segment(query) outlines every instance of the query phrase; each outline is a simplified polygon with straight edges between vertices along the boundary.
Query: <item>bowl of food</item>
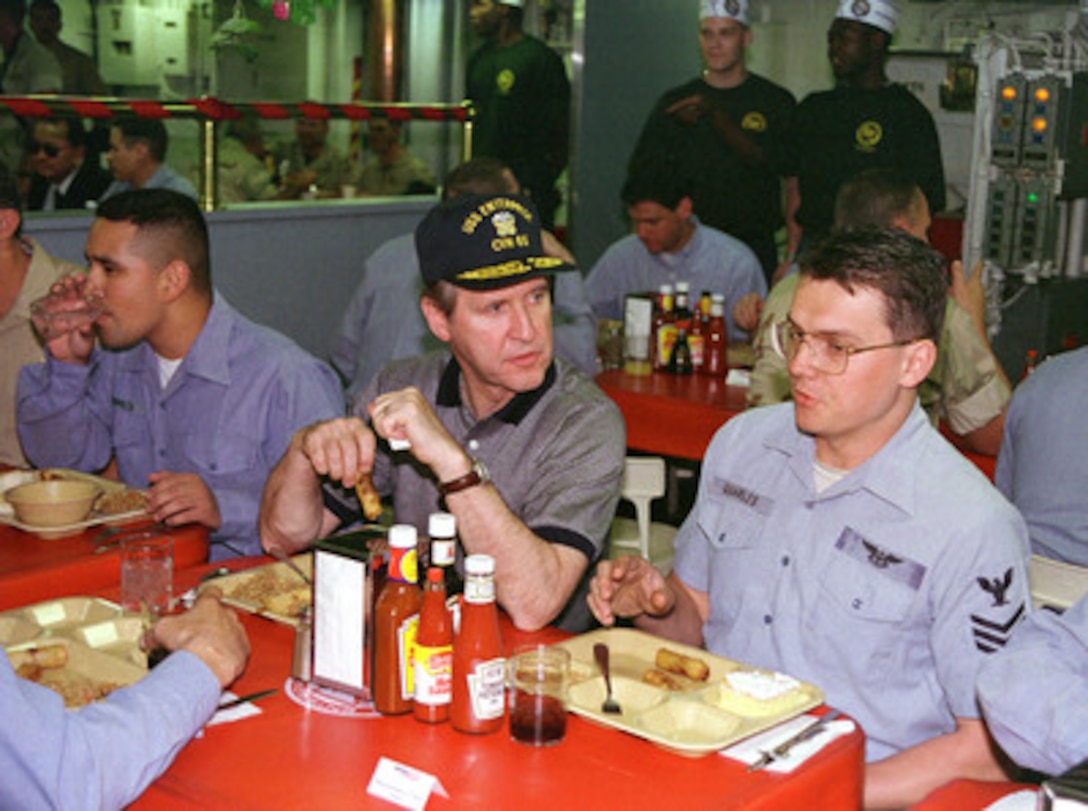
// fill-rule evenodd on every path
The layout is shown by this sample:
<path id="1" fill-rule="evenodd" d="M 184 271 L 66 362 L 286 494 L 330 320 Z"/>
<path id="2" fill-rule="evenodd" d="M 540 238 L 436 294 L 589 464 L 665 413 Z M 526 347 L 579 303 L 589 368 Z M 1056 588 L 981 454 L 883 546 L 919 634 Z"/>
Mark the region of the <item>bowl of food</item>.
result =
<path id="1" fill-rule="evenodd" d="M 98 486 L 88 481 L 55 479 L 24 484 L 13 488 L 5 493 L 5 498 L 12 506 L 19 521 L 28 525 L 46 528 L 63 526 L 76 523 L 86 519 L 99 492 Z"/>

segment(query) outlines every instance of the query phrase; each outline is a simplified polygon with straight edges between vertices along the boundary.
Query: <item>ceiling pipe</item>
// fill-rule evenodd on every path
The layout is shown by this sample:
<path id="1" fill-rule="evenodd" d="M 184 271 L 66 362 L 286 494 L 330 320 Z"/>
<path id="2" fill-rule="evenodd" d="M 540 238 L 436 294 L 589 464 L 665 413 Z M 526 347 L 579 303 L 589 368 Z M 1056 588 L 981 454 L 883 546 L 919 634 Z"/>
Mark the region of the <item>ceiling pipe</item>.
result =
<path id="1" fill-rule="evenodd" d="M 403 78 L 403 36 L 404 0 L 370 0 L 367 27 L 367 51 L 365 84 L 367 100 L 392 102 L 400 100 Z"/>

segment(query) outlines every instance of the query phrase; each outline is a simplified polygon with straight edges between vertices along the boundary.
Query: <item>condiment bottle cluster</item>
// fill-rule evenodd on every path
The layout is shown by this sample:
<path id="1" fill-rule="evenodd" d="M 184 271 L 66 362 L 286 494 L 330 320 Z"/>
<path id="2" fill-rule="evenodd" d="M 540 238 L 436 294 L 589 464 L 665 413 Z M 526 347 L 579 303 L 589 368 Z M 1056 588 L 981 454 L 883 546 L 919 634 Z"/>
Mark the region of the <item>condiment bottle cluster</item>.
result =
<path id="1" fill-rule="evenodd" d="M 685 282 L 677 282 L 674 295 L 673 285 L 665 284 L 659 286 L 651 329 L 651 359 L 654 370 L 684 375 L 692 373 L 723 376 L 727 373 L 727 352 L 728 340 L 724 312 L 724 295 L 704 290 L 694 311 L 689 304 L 689 285 Z"/>
<path id="2" fill-rule="evenodd" d="M 465 557 L 459 629 L 455 632 L 449 597 L 457 598 L 462 585 L 454 567 L 457 545 L 455 517 L 447 512 L 431 515 L 428 527 L 430 563 L 421 592 L 418 582 L 417 532 L 411 525 L 394 525 L 389 532 L 389 558 L 386 579 L 375 605 L 374 674 L 373 699 L 376 710 L 384 714 L 412 713 L 417 720 L 427 723 L 451 721 L 454 728 L 465 733 L 490 733 L 501 727 L 505 710 L 505 661 L 495 598 L 494 559 L 484 554 Z"/>

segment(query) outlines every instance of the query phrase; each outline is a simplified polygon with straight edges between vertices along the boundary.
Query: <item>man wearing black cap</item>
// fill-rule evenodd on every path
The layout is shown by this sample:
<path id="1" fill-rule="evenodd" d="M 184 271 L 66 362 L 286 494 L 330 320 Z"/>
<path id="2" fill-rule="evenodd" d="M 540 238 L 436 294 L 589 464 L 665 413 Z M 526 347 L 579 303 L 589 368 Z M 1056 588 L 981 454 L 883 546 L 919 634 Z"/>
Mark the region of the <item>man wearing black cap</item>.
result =
<path id="1" fill-rule="evenodd" d="M 619 497 L 625 451 L 624 425 L 617 408 L 584 374 L 553 357 L 550 276 L 573 268 L 543 252 L 538 214 L 530 199 L 513 195 L 471 195 L 438 204 L 417 228 L 416 245 L 425 287 L 420 304 L 430 329 L 449 349 L 385 366 L 355 401 L 352 416 L 315 425 L 298 432 L 266 485 L 261 514 L 261 540 L 267 550 L 294 552 L 351 518 L 322 485 L 322 478 L 351 487 L 361 475 L 370 473 L 380 494 L 392 494 L 397 521 L 425 530 L 428 516 L 442 505 L 455 515 L 465 554 L 484 553 L 496 558 L 497 598 L 518 628 L 536 629 L 552 622 L 567 630 L 584 630 L 589 619 L 582 592 L 589 565 L 600 556 Z"/>
<path id="2" fill-rule="evenodd" d="M 785 157 L 785 172 L 798 178 L 801 204 L 795 216 L 803 232 L 803 245 L 810 245 L 827 235 L 832 228 L 835 198 L 842 183 L 866 169 L 889 167 L 905 173 L 921 187 L 933 215 L 945 209 L 945 187 L 940 145 L 933 117 L 923 104 L 904 86 L 888 81 L 885 71 L 888 48 L 898 21 L 898 8 L 892 0 L 840 0 L 836 15 L 828 31 L 828 57 L 837 82 L 834 89 L 810 94 L 799 104 L 791 131 L 795 135 Z"/>

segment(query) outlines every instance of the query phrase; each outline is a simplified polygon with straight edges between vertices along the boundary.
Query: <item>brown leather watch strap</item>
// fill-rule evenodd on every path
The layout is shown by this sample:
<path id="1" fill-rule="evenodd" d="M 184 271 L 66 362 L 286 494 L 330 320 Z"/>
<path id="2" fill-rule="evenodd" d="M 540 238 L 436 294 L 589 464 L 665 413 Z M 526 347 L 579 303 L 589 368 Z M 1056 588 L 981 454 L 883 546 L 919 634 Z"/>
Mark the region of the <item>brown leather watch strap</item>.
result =
<path id="1" fill-rule="evenodd" d="M 476 467 L 475 467 L 466 474 L 451 481 L 439 484 L 439 491 L 443 497 L 475 486 L 485 481 Z"/>

